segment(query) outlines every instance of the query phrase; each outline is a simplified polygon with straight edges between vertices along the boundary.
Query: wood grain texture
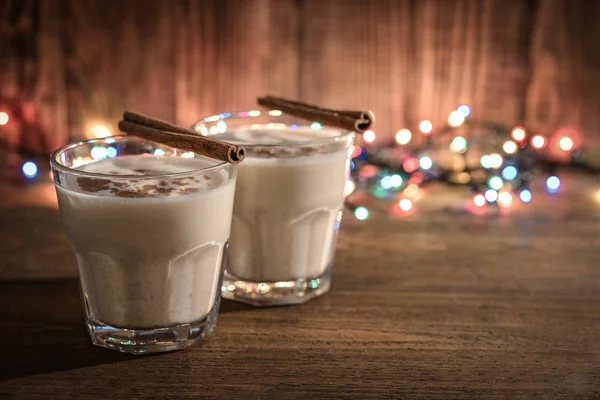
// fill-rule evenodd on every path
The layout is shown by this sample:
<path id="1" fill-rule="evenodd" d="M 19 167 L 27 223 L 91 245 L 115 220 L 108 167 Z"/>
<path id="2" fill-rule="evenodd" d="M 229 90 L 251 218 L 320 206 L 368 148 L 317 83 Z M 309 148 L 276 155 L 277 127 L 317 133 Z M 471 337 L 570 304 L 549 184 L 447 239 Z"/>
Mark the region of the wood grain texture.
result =
<path id="1" fill-rule="evenodd" d="M 534 130 L 549 135 L 562 126 L 579 130 L 592 157 L 600 161 L 600 118 L 596 110 L 600 104 L 599 52 L 594 42 L 599 32 L 600 4 L 587 0 L 371 0 L 271 0 L 223 1 L 207 0 L 95 1 L 59 0 L 1 0 L 0 9 L 3 26 L 1 31 L 0 98 L 17 100 L 42 128 L 39 132 L 27 129 L 30 137 L 46 136 L 51 145 L 64 142 L 68 136 L 83 137 L 95 122 L 113 125 L 123 108 L 134 109 L 187 126 L 203 115 L 229 110 L 254 108 L 256 97 L 269 93 L 340 108 L 372 108 L 377 114 L 376 132 L 381 140 L 390 139 L 400 127 L 415 129 L 421 119 L 431 119 L 438 127 L 457 104 L 466 103 L 472 107 L 474 117 L 512 124 L 526 123 Z M 14 125 L 0 128 L 6 136 L 19 142 L 21 130 Z"/>
<path id="2" fill-rule="evenodd" d="M 263 0 L 229 1 L 181 1 L 172 3 L 175 10 L 176 29 L 175 42 L 175 65 L 176 71 L 175 82 L 176 98 L 175 103 L 176 121 L 185 126 L 191 125 L 201 117 L 225 111 L 252 109 L 256 107 L 256 98 L 262 94 L 272 93 L 291 98 L 298 98 L 297 71 L 297 40 L 299 27 L 295 3 L 291 1 Z"/>
<path id="3" fill-rule="evenodd" d="M 373 203 L 371 217 L 363 222 L 347 217 L 342 224 L 331 293 L 300 306 L 258 309 L 226 301 L 222 304 L 217 330 L 207 340 L 184 351 L 145 357 L 129 356 L 91 346 L 85 329 L 76 280 L 70 279 L 41 280 L 27 279 L 0 281 L 0 398 L 136 398 L 285 399 L 304 398 L 337 399 L 462 398 L 475 399 L 595 399 L 600 397 L 600 271 L 598 261 L 600 206 L 583 188 L 590 188 L 590 178 L 564 178 L 561 197 L 537 195 L 534 208 L 516 208 L 513 214 L 476 217 L 465 213 L 459 205 L 465 191 L 433 186 L 420 204 L 419 213 L 399 221 L 385 212 L 386 203 Z M 21 219 L 19 238 L 54 237 L 56 242 L 65 241 L 57 231 L 49 209 L 45 218 L 23 218 L 33 211 L 0 209 L 5 219 Z M 0 236 L 15 237 L 0 218 Z M 41 258 L 39 251 L 29 248 L 30 256 Z M 62 247 L 63 258 L 68 256 L 68 248 Z"/>
<path id="4" fill-rule="evenodd" d="M 81 137 L 96 123 L 108 125 L 113 133 L 117 132 L 116 124 L 125 109 L 131 109 L 167 120 L 173 120 L 175 99 L 173 83 L 174 63 L 171 39 L 174 22 L 170 2 L 162 1 L 129 1 L 124 3 L 112 1 L 85 1 L 69 0 L 67 5 L 66 26 L 67 53 L 71 126 L 75 135 Z"/>

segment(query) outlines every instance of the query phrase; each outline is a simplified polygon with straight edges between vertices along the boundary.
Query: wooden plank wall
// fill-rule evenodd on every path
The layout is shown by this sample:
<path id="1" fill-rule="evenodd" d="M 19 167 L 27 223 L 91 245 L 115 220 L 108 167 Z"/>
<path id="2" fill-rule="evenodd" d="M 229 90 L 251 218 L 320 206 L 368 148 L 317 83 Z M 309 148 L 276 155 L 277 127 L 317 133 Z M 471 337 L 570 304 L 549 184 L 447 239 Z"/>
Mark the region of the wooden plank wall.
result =
<path id="1" fill-rule="evenodd" d="M 378 117 L 376 131 L 379 137 L 391 137 L 399 127 L 413 127 L 425 117 L 440 125 L 459 103 L 469 103 L 475 117 L 513 124 L 524 123 L 546 134 L 561 126 L 573 126 L 581 131 L 591 153 L 600 154 L 600 73 L 600 46 L 596 43 L 600 34 L 600 1 L 590 0 L 175 0 L 0 0 L 0 108 L 12 107 L 22 119 L 0 128 L 4 139 L 33 145 L 45 150 L 85 133 L 94 122 L 115 123 L 123 109 L 133 109 L 188 125 L 204 114 L 253 107 L 256 96 L 268 93 L 297 98 L 334 107 L 361 107 L 374 109 Z"/>

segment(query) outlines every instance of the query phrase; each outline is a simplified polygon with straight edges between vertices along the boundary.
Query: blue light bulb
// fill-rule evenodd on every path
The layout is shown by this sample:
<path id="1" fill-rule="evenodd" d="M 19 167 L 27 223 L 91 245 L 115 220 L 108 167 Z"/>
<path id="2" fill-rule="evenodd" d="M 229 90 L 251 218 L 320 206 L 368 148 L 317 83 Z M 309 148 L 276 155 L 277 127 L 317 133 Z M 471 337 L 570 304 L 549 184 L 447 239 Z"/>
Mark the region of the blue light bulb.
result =
<path id="1" fill-rule="evenodd" d="M 508 166 L 502 171 L 502 175 L 506 180 L 510 181 L 514 180 L 517 176 L 517 169 L 513 166 Z"/>
<path id="2" fill-rule="evenodd" d="M 465 104 L 461 104 L 457 109 L 457 111 L 461 112 L 464 117 L 466 118 L 470 115 L 471 111 L 469 106 Z"/>
<path id="3" fill-rule="evenodd" d="M 560 179 L 556 176 L 551 176 L 547 178 L 546 183 L 547 188 L 550 193 L 554 193 L 557 192 L 560 186 Z"/>
<path id="4" fill-rule="evenodd" d="M 37 175 L 38 171 L 38 167 L 35 163 L 31 161 L 26 161 L 22 166 L 22 170 L 24 174 L 27 178 L 33 178 Z"/>
<path id="5" fill-rule="evenodd" d="M 384 189 L 388 190 L 391 189 L 392 185 L 390 176 L 384 176 L 381 180 L 380 182 L 380 186 Z"/>
<path id="6" fill-rule="evenodd" d="M 523 203 L 528 203 L 532 200 L 532 196 L 531 192 L 527 189 L 525 189 L 520 192 L 520 198 Z"/>

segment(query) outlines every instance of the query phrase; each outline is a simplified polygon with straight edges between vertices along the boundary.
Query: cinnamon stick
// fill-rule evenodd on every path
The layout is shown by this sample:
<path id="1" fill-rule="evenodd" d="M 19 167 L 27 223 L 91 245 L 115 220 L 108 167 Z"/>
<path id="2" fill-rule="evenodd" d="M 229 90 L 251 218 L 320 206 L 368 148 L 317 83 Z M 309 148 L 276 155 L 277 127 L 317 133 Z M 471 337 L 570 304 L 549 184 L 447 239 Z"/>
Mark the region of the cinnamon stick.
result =
<path id="1" fill-rule="evenodd" d="M 341 110 L 327 109 L 301 102 L 288 100 L 272 96 L 265 96 L 257 99 L 258 104 L 271 109 L 277 109 L 288 114 L 307 120 L 319 122 L 323 124 L 354 131 L 358 133 L 363 133 L 372 127 L 375 117 L 371 111 L 363 111 Z"/>
<path id="2" fill-rule="evenodd" d="M 124 120 L 120 121 L 118 126 L 121 131 L 153 141 L 173 147 L 192 152 L 219 160 L 236 164 L 242 161 L 245 157 L 245 150 L 243 146 L 236 145 L 212 138 L 200 135 L 189 129 L 181 127 L 159 120 L 153 119 L 144 115 L 127 111 L 124 114 Z"/>

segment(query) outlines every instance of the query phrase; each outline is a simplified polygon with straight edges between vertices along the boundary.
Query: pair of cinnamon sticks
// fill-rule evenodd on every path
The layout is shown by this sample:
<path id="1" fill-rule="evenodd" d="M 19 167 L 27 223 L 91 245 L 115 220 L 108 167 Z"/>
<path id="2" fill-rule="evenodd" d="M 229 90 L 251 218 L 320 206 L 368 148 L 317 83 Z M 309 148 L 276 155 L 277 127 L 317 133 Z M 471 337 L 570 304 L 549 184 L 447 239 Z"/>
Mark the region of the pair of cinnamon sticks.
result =
<path id="1" fill-rule="evenodd" d="M 194 131 L 136 113 L 126 111 L 118 126 L 121 131 L 172 147 L 192 152 L 219 160 L 237 164 L 245 158 L 246 151 L 243 146 L 236 145 L 209 137 L 199 135 Z M 272 96 L 258 98 L 258 104 L 271 109 L 275 109 L 300 118 L 361 133 L 369 129 L 374 121 L 374 114 L 369 111 L 343 111 L 322 108 L 304 103 L 282 99 Z"/>

